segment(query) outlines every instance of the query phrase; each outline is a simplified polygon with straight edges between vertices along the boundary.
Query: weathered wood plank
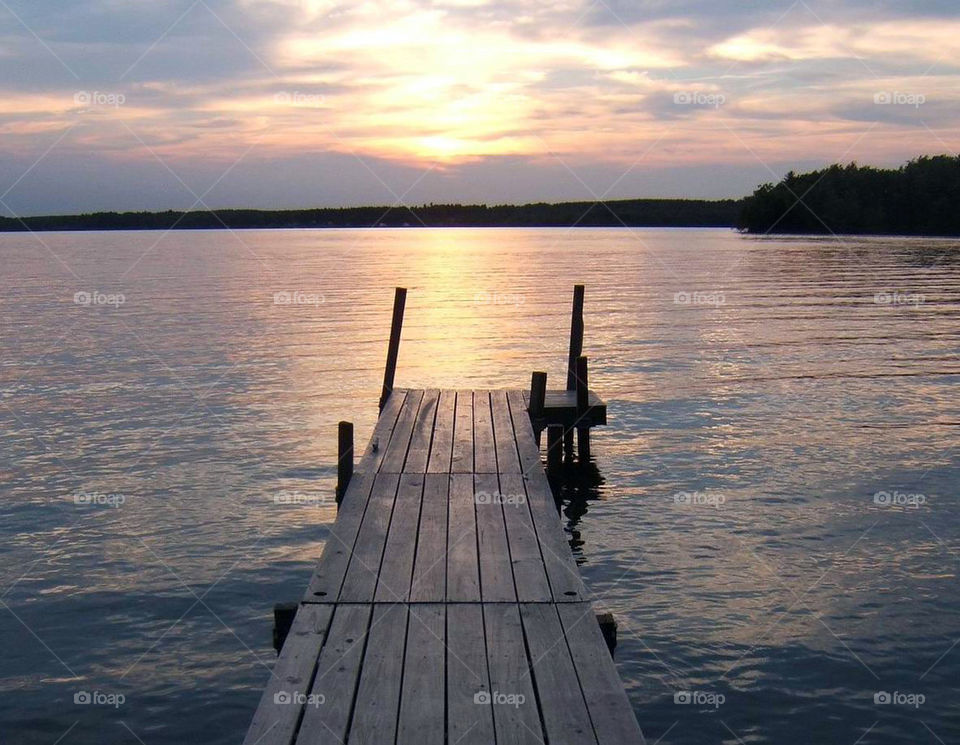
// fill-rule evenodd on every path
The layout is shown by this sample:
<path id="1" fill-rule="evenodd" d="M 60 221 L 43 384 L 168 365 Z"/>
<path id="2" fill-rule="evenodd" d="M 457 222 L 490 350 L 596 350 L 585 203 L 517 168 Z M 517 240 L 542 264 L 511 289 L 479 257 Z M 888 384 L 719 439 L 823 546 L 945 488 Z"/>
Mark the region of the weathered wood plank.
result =
<path id="1" fill-rule="evenodd" d="M 445 620 L 444 604 L 427 604 L 410 606 L 404 666 L 403 688 L 397 735 L 397 745 L 444 745 L 445 739 Z"/>
<path id="2" fill-rule="evenodd" d="M 378 602 L 406 602 L 409 598 L 410 586 L 417 543 L 424 479 L 423 474 L 417 473 L 401 473 L 397 495 L 378 579 L 374 600 Z"/>
<path id="3" fill-rule="evenodd" d="M 480 575 L 481 597 L 484 602 L 497 602 L 516 601 L 516 592 L 514 584 L 508 544 L 498 480 L 496 474 L 476 474 L 474 480 Z"/>
<path id="4" fill-rule="evenodd" d="M 474 437 L 474 473 L 497 473 L 496 450 L 493 429 L 492 411 L 490 405 L 490 391 L 475 391 L 473 393 Z"/>
<path id="5" fill-rule="evenodd" d="M 458 391 L 456 398 L 456 408 L 451 469 L 451 473 L 473 473 L 474 469 L 473 402 L 473 395 L 471 391 Z"/>
<path id="6" fill-rule="evenodd" d="M 518 454 L 516 437 L 509 407 L 506 391 L 491 391 L 491 402 L 495 441 L 497 464 L 497 471 L 501 474 L 522 472 Z"/>
<path id="7" fill-rule="evenodd" d="M 434 428 L 440 393 L 436 390 L 429 390 L 424 393 L 416 418 L 403 472 L 410 473 L 424 473 L 426 469 L 434 433 Z"/>
<path id="8" fill-rule="evenodd" d="M 440 394 L 434 428 L 434 434 L 427 469 L 427 473 L 450 473 L 451 463 L 454 433 L 454 419 L 456 408 L 456 391 L 450 390 L 443 390 Z"/>
<path id="9" fill-rule="evenodd" d="M 295 617 L 289 634 L 263 693 L 252 723 L 244 741 L 244 745 L 251 745 L 267 743 L 287 745 L 292 742 L 298 726 L 303 708 L 303 700 L 310 688 L 311 681 L 333 612 L 331 605 L 301 605 Z"/>
<path id="10" fill-rule="evenodd" d="M 558 607 L 560 617 L 597 739 L 600 745 L 642 745 L 644 739 L 612 659 L 607 652 L 606 644 L 595 620 L 594 610 L 591 604 L 574 605 L 565 604 Z"/>
<path id="11" fill-rule="evenodd" d="M 468 474 L 453 474 L 450 479 L 449 500 L 448 507 L 449 511 L 447 549 L 447 600 L 454 602 L 479 602 L 480 594 L 476 523 L 473 484 L 473 476 Z"/>
<path id="12" fill-rule="evenodd" d="M 486 633 L 487 656 L 490 678 L 490 704 L 493 710 L 497 745 L 540 745 L 544 742 L 537 702 L 529 672 L 529 663 L 524 644 L 523 629 L 517 605 L 512 604 L 484 604 L 483 609 Z"/>
<path id="13" fill-rule="evenodd" d="M 447 688 L 446 693 L 448 717 L 448 743 L 462 745 L 489 745 L 495 742 L 492 706 L 478 704 L 490 691 L 484 623 L 482 608 L 479 604 L 447 605 Z"/>
<path id="14" fill-rule="evenodd" d="M 402 472 L 417 419 L 417 415 L 425 392 L 419 391 L 408 391 L 389 442 L 386 446 L 386 451 L 379 468 L 380 472 L 389 473 L 398 473 Z"/>
<path id="15" fill-rule="evenodd" d="M 447 518 L 448 494 L 450 477 L 446 474 L 432 474 L 428 473 L 425 477 L 420 521 L 413 575 L 410 591 L 410 602 L 443 602 L 446 598 L 447 540 Z"/>
<path id="16" fill-rule="evenodd" d="M 510 407 L 511 418 L 522 470 L 525 473 L 529 473 L 542 471 L 542 461 L 524 399 L 522 391 L 508 391 L 508 400 Z"/>
<path id="17" fill-rule="evenodd" d="M 578 602 L 588 599 L 583 582 L 571 553 L 570 548 L 560 522 L 554 499 L 545 475 L 541 472 L 528 474 L 526 482 L 526 493 L 552 593 L 555 602 Z"/>
<path id="18" fill-rule="evenodd" d="M 379 469 L 387 450 L 388 445 L 392 437 L 399 415 L 405 404 L 408 394 L 407 390 L 396 389 L 389 398 L 378 419 L 368 444 L 356 466 L 355 471 L 366 472 L 375 472 Z"/>
<path id="19" fill-rule="evenodd" d="M 522 604 L 520 610 L 527 641 L 533 673 L 536 683 L 545 729 L 551 745 L 584 745 L 595 743 L 596 739 L 583 695 L 558 616 L 557 607 L 552 604 Z"/>
<path id="20" fill-rule="evenodd" d="M 346 492 L 335 521 L 331 527 L 321 557 L 309 583 L 302 602 L 328 602 L 338 597 L 355 544 L 358 532 L 366 510 L 369 498 L 376 476 L 373 472 L 355 474 Z M 393 401 L 398 394 L 394 394 L 388 401 Z"/>
<path id="21" fill-rule="evenodd" d="M 340 602 L 372 602 L 377 584 L 384 549 L 399 482 L 399 474 L 380 473 L 376 477 L 368 504 L 350 560 L 339 596 Z"/>
<path id="22" fill-rule="evenodd" d="M 401 689 L 403 656 L 409 606 L 404 604 L 383 604 L 374 606 L 373 616 L 369 632 L 349 738 L 351 745 L 380 745 L 394 742 L 396 731 Z"/>
<path id="23" fill-rule="evenodd" d="M 501 474 L 499 478 L 501 497 L 516 588 L 517 597 L 520 602 L 550 602 L 552 596 L 537 535 L 533 523 L 526 494 L 524 478 L 519 474 Z"/>
<path id="24" fill-rule="evenodd" d="M 343 604 L 337 605 L 327 639 L 319 658 L 315 680 L 310 691 L 313 698 L 308 701 L 295 745 L 325 745 L 346 741 L 357 683 L 360 673 L 367 633 L 371 618 L 372 606 L 365 604 Z"/>

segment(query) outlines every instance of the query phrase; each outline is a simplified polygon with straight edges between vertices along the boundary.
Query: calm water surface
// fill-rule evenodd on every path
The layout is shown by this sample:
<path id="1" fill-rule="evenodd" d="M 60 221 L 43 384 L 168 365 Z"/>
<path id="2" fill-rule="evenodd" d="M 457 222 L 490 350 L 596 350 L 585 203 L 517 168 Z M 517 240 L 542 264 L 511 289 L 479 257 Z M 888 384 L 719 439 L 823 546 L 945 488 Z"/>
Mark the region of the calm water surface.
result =
<path id="1" fill-rule="evenodd" d="M 563 521 L 592 593 L 621 621 L 617 665 L 648 741 L 668 744 L 960 743 L 960 626 L 958 468 L 960 353 L 960 242 L 906 239 L 747 239 L 723 230 L 377 230 L 0 235 L 0 647 L 0 743 L 239 743 L 275 658 L 271 645 L 271 605 L 300 597 L 336 512 L 331 504 L 337 420 L 351 419 L 364 443 L 374 421 L 394 285 L 410 287 L 397 385 L 525 387 L 534 368 L 562 380 L 572 283 L 587 284 L 586 341 L 593 385 L 609 400 L 611 426 L 595 431 L 593 451 L 602 483 L 566 489 Z M 118 706 L 74 704 L 78 690 L 125 696 Z M 75 293 L 101 293 L 108 304 L 77 304 Z M 683 704 L 685 691 L 719 703 Z M 292 304 L 276 304 L 275 293 L 299 293 Z M 874 703 L 879 692 L 899 693 L 892 704 Z M 283 493 L 301 495 L 301 504 L 278 504 Z"/>

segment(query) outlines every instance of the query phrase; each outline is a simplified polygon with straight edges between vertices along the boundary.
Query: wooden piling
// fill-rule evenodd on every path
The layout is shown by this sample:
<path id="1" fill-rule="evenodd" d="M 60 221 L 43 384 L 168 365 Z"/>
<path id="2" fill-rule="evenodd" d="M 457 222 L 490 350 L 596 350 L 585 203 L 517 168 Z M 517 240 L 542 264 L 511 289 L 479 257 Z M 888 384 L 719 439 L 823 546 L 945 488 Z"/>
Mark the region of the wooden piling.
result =
<path id="1" fill-rule="evenodd" d="M 276 652 L 280 654 L 293 622 L 299 606 L 298 602 L 276 603 L 274 609 L 273 645 Z"/>
<path id="2" fill-rule="evenodd" d="M 581 422 L 585 421 L 589 406 L 589 391 L 588 364 L 586 356 L 578 356 L 576 363 L 577 419 Z M 588 464 L 590 457 L 590 427 L 585 425 L 577 427 L 579 454 L 580 464 Z"/>
<path id="3" fill-rule="evenodd" d="M 571 321 L 570 340 L 568 360 L 567 390 L 576 390 L 576 368 L 577 358 L 582 355 L 584 330 L 583 312 L 584 300 L 584 285 L 575 285 Z"/>
<path id="4" fill-rule="evenodd" d="M 337 473 L 336 503 L 339 507 L 352 477 L 354 468 L 354 428 L 352 422 L 341 421 L 338 425 L 338 450 Z"/>
<path id="5" fill-rule="evenodd" d="M 382 411 L 393 389 L 399 349 L 400 338 L 403 320 L 407 290 L 403 288 L 396 288 L 387 358 L 385 367 L 382 391 L 379 404 L 380 411 Z"/>
<path id="6" fill-rule="evenodd" d="M 551 425 L 547 427 L 547 440 L 548 444 L 547 455 L 547 462 L 548 472 L 555 473 L 559 468 L 562 462 L 562 450 L 563 428 L 561 425 Z"/>
<path id="7" fill-rule="evenodd" d="M 547 377 L 547 372 L 532 372 L 529 408 L 529 413 L 534 432 L 537 445 L 539 449 L 541 439 L 541 435 L 544 424 L 544 414 L 546 393 Z"/>

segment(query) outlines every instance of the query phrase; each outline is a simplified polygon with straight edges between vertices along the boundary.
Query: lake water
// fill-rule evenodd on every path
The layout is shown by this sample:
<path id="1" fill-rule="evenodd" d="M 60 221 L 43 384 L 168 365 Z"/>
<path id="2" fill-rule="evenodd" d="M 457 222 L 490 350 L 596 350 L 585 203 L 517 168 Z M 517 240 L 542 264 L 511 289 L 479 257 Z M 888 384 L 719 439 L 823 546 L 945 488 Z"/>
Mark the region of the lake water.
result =
<path id="1" fill-rule="evenodd" d="M 960 625 L 958 467 L 960 355 L 960 242 L 930 239 L 750 239 L 722 230 L 415 230 L 0 234 L 0 647 L 0 742 L 29 744 L 240 742 L 272 666 L 272 605 L 300 597 L 331 523 L 337 420 L 353 420 L 362 445 L 374 424 L 394 285 L 410 288 L 397 384 L 418 387 L 526 387 L 533 369 L 546 369 L 555 386 L 563 381 L 572 284 L 586 283 L 586 342 L 593 386 L 609 402 L 609 426 L 594 431 L 593 452 L 603 483 L 565 490 L 563 521 L 589 587 L 621 623 L 616 663 L 650 744 L 948 743 L 960 740 Z M 75 704 L 77 692 L 98 693 L 99 704 Z M 302 504 L 277 504 L 284 492 L 302 495 Z"/>

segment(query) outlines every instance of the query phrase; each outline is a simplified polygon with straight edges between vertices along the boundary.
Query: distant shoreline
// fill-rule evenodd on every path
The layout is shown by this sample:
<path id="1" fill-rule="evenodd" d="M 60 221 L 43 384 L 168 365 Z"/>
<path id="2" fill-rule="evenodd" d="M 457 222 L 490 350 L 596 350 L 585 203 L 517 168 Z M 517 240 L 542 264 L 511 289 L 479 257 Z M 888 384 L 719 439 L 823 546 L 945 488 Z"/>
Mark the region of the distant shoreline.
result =
<path id="1" fill-rule="evenodd" d="M 209 211 L 105 212 L 71 215 L 0 218 L 0 232 L 55 231 L 245 229 L 423 227 L 459 227 L 468 228 L 491 227 L 702 227 L 730 228 L 735 227 L 743 200 L 634 199 L 603 202 L 571 202 L 489 206 L 485 205 L 433 204 L 410 207 L 366 207 L 281 210 L 230 209 Z"/>

